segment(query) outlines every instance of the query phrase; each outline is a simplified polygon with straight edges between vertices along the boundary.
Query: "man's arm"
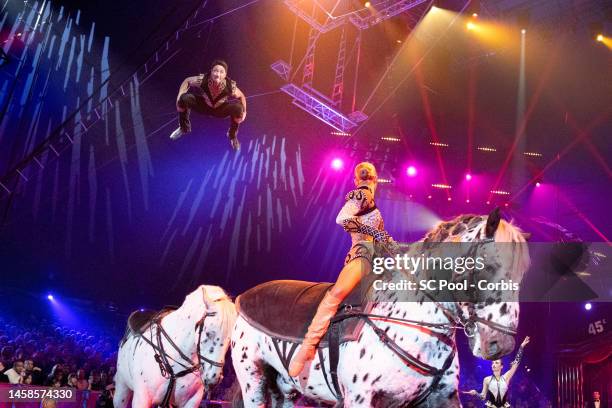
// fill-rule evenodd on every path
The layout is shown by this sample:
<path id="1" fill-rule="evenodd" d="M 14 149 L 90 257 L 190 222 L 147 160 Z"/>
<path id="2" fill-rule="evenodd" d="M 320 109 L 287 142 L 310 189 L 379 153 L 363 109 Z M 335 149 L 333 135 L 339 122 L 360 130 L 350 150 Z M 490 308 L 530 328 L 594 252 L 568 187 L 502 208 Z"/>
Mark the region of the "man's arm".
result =
<path id="1" fill-rule="evenodd" d="M 180 96 L 187 92 L 190 86 L 200 86 L 202 82 L 202 77 L 204 76 L 199 75 L 201 76 L 194 76 L 185 78 L 185 79 L 182 83 L 179 89 L 177 97 L 177 104 L 180 97 Z"/>

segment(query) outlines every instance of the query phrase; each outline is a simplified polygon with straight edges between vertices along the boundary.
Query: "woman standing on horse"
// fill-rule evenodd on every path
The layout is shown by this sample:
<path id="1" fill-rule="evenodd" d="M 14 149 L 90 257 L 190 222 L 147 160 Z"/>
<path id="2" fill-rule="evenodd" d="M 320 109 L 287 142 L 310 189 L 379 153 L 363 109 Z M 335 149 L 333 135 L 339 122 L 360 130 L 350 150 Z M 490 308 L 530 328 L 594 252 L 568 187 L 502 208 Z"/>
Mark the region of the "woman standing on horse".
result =
<path id="1" fill-rule="evenodd" d="M 373 243 L 392 244 L 393 240 L 384 229 L 384 224 L 381 213 L 374 202 L 374 197 L 377 186 L 377 173 L 375 168 L 371 163 L 363 162 L 356 166 L 354 172 L 356 189 L 348 193 L 345 198 L 346 202 L 337 217 L 336 223 L 342 226 L 351 235 L 352 245 L 346 258 L 344 266 L 339 275 L 336 282 L 326 294 L 321 302 L 304 338 L 301 348 L 291 363 L 289 369 L 289 374 L 294 377 L 300 374 L 306 363 L 314 358 L 317 346 L 329 327 L 331 318 L 335 315 L 340 304 L 357 285 L 363 277 L 372 270 Z"/>

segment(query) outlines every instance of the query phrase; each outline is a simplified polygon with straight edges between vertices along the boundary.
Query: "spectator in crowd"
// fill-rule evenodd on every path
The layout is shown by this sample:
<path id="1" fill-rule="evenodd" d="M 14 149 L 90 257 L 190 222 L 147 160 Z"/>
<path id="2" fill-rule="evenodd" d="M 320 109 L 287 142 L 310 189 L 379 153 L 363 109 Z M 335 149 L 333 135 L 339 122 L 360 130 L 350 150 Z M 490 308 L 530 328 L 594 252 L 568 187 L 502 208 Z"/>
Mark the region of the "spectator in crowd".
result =
<path id="1" fill-rule="evenodd" d="M 64 377 L 63 368 L 61 364 L 55 364 L 52 369 L 45 383 L 46 386 L 55 387 L 60 387 L 64 385 L 63 381 Z"/>
<path id="2" fill-rule="evenodd" d="M 42 369 L 34 365 L 34 361 L 31 359 L 26 359 L 24 362 L 24 366 L 26 374 L 32 376 L 32 385 L 43 385 L 43 380 Z"/>
<path id="3" fill-rule="evenodd" d="M 9 381 L 8 377 L 4 373 L 6 369 L 6 368 L 3 362 L 0 359 L 0 383 L 8 383 Z"/>
<path id="4" fill-rule="evenodd" d="M 113 400 L 115 388 L 114 384 L 111 383 L 106 387 L 100 395 L 96 403 L 96 408 L 113 408 Z"/>
<path id="5" fill-rule="evenodd" d="M 29 374 L 27 372 L 23 378 L 23 384 L 28 385 L 32 385 L 32 374 Z"/>
<path id="6" fill-rule="evenodd" d="M 79 369 L 77 372 L 77 389 L 82 391 L 83 390 L 88 390 L 89 388 L 89 382 L 86 377 L 86 373 L 84 369 Z"/>
<path id="7" fill-rule="evenodd" d="M 57 406 L 57 401 L 51 398 L 44 398 L 42 401 L 42 408 L 56 408 Z"/>
<path id="8" fill-rule="evenodd" d="M 67 382 L 67 386 L 71 388 L 77 388 L 78 381 L 77 376 L 75 373 L 70 373 L 68 376 Z"/>
<path id="9" fill-rule="evenodd" d="M 23 376 L 25 375 L 24 368 L 24 362 L 20 360 L 15 360 L 13 364 L 13 368 L 6 370 L 4 374 L 9 378 L 9 383 L 14 384 L 21 384 L 23 381 Z"/>
<path id="10" fill-rule="evenodd" d="M 101 391 L 105 388 L 104 387 L 101 381 L 101 377 L 99 372 L 95 370 L 92 370 L 89 379 L 89 389 L 93 391 Z"/>

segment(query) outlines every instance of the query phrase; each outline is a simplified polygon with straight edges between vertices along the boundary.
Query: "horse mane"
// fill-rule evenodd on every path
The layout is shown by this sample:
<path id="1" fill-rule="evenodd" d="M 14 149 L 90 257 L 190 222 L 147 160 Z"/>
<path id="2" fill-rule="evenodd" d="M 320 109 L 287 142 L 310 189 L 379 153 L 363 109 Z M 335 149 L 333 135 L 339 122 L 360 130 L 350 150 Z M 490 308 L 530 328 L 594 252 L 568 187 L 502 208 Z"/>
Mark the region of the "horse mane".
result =
<path id="1" fill-rule="evenodd" d="M 530 257 L 527 242 L 524 237 L 523 232 L 519 227 L 502 219 L 498 227 L 494 237 L 496 242 L 505 243 L 514 243 L 513 259 L 511 269 L 513 276 L 510 276 L 513 280 L 520 281 L 530 265 Z"/>
<path id="2" fill-rule="evenodd" d="M 218 307 L 222 317 L 221 328 L 224 334 L 230 333 L 235 323 L 237 316 L 236 308 L 229 295 L 219 286 L 207 285 L 203 285 L 206 294 L 216 305 Z"/>

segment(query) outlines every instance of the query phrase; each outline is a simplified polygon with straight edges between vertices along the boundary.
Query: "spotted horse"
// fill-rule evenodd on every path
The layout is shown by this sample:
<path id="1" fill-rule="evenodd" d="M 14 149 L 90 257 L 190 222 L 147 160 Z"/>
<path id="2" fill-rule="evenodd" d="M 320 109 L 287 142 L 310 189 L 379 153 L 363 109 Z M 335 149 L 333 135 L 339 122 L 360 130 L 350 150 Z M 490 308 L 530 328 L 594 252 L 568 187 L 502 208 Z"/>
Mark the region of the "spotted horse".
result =
<path id="1" fill-rule="evenodd" d="M 153 406 L 167 407 L 172 406 L 190 408 L 200 407 L 202 396 L 221 380 L 225 355 L 229 346 L 231 330 L 236 320 L 236 312 L 235 305 L 226 293 L 218 286 L 202 285 L 187 296 L 180 307 L 167 308 L 159 312 L 141 311 L 132 313 L 128 321 L 128 327 L 119 348 L 115 379 L 116 389 L 113 400 L 114 408 L 125 408 L 131 403 L 131 407 L 146 408 Z"/>
<path id="2" fill-rule="evenodd" d="M 296 377 L 289 377 L 287 370 L 319 302 L 331 284 L 293 281 L 273 281 L 254 287 L 237 298 L 238 317 L 231 337 L 232 359 L 241 391 L 239 398 L 246 407 L 292 407 L 301 395 L 316 401 L 342 407 L 461 407 L 458 395 L 459 363 L 455 339 L 456 330 L 463 329 L 468 336 L 473 355 L 491 360 L 512 353 L 519 315 L 518 292 L 515 299 L 501 298 L 500 292 L 494 292 L 489 299 L 477 303 L 466 301 L 425 301 L 425 295 L 416 302 L 402 302 L 397 300 L 397 292 L 379 291 L 365 306 L 360 303 L 360 295 L 351 294 L 333 321 L 326 337 L 319 345 L 315 359 Z M 445 242 L 467 242 L 475 244 L 460 247 L 478 248 L 478 256 L 487 256 L 486 271 L 489 282 L 511 279 L 519 284 L 529 264 L 529 255 L 524 234 L 519 228 L 502 219 L 497 209 L 487 216 L 461 215 L 450 221 L 441 223 L 418 243 L 410 245 L 407 254 L 413 256 L 434 253 Z M 394 279 L 409 278 L 405 270 L 393 271 Z M 493 243 L 508 242 L 511 250 L 501 251 Z"/>

